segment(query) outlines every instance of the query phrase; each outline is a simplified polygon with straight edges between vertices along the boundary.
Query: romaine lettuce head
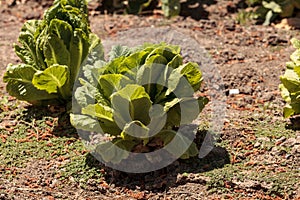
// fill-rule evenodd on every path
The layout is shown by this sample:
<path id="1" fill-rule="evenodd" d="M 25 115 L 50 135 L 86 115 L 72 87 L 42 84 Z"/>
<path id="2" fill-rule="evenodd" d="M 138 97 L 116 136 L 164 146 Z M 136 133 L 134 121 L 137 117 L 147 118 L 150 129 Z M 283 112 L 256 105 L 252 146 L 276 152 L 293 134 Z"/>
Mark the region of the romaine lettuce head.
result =
<path id="1" fill-rule="evenodd" d="M 98 59 L 88 59 L 83 68 L 84 77 L 80 78 L 80 87 L 76 88 L 74 96 L 76 101 L 71 119 L 72 124 L 78 129 L 104 134 L 108 134 L 118 142 L 122 141 L 123 146 L 127 141 L 126 151 L 136 151 L 136 146 L 141 145 L 146 146 L 154 140 L 161 140 L 162 147 L 168 144 L 176 134 L 175 129 L 183 125 L 191 124 L 198 116 L 209 100 L 204 97 L 196 97 L 195 92 L 199 90 L 202 82 L 202 73 L 197 64 L 192 62 L 184 63 L 178 46 L 169 45 L 162 43 L 160 44 L 145 44 L 144 46 L 132 49 L 125 47 L 117 46 L 113 48 L 110 54 L 110 61 L 106 63 Z M 197 155 L 198 151 L 194 143 L 187 152 L 184 152 L 183 158 L 188 158 Z M 116 158 L 114 156 L 110 157 L 105 150 L 112 149 L 101 147 L 96 148 L 105 160 L 115 162 L 107 158 Z M 129 154 L 122 154 L 125 158 Z M 187 139 L 182 138 L 182 143 Z M 119 163 L 119 159 L 114 161 Z"/>
<path id="2" fill-rule="evenodd" d="M 297 115 L 300 114 L 300 41 L 294 38 L 291 41 L 293 45 L 296 49 L 294 53 L 292 53 L 290 57 L 291 61 L 287 63 L 287 68 L 284 75 L 280 77 L 281 83 L 279 86 L 281 93 L 282 98 L 286 101 L 287 104 L 284 108 L 284 113 L 283 111 L 284 117 L 288 118 L 293 115 Z"/>
<path id="3" fill-rule="evenodd" d="M 82 0 L 78 1 L 72 0 L 56 0 L 53 6 L 46 11 L 43 20 L 32 20 L 25 22 L 21 30 L 18 40 L 20 44 L 14 44 L 16 54 L 21 58 L 24 64 L 9 65 L 3 79 L 7 84 L 7 90 L 9 94 L 21 100 L 39 104 L 64 104 L 70 102 L 72 97 L 72 90 L 74 82 L 77 76 L 82 63 L 92 49 L 96 49 L 101 57 L 103 53 L 100 39 L 95 34 L 91 33 L 88 21 L 86 1 Z"/>

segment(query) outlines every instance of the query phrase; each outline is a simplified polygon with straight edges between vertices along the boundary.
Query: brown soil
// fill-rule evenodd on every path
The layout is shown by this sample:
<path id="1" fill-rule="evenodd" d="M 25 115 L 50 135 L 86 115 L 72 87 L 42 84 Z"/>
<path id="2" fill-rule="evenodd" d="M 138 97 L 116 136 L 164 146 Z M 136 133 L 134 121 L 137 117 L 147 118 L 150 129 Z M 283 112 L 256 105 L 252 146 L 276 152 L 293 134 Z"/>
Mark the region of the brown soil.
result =
<path id="1" fill-rule="evenodd" d="M 226 139 L 233 144 L 241 139 L 248 137 L 239 126 L 244 123 L 243 116 L 249 114 L 264 103 L 271 102 L 279 108 L 284 105 L 277 88 L 280 82 L 279 77 L 285 71 L 285 63 L 289 60 L 289 56 L 294 50 L 289 42 L 291 38 L 298 35 L 297 31 L 277 29 L 272 26 L 267 27 L 258 25 L 241 26 L 235 22 L 234 18 L 239 5 L 239 0 L 232 1 L 220 0 L 213 3 L 204 3 L 191 13 L 182 13 L 193 17 L 181 16 L 168 20 L 157 14 L 146 16 L 116 15 L 100 15 L 95 9 L 97 4 L 92 5 L 90 20 L 92 30 L 105 41 L 116 39 L 119 32 L 144 27 L 169 27 L 186 34 L 196 39 L 200 46 L 204 47 L 210 54 L 223 79 L 226 96 L 230 89 L 239 89 L 241 94 L 227 97 L 228 111 L 226 118 L 227 126 L 223 129 L 222 139 Z M 177 162 L 166 169 L 168 173 L 161 177 L 154 174 L 146 176 L 142 176 L 118 174 L 112 174 L 107 182 L 112 183 L 108 189 L 100 188 L 90 183 L 89 189 L 81 189 L 76 185 L 69 184 L 58 189 L 52 188 L 25 189 L 17 192 L 15 199 L 53 199 L 54 194 L 62 198 L 79 199 L 208 199 L 217 199 L 221 196 L 208 194 L 205 186 L 206 178 L 195 170 L 193 176 L 184 177 L 179 173 L 188 172 L 189 164 L 187 163 L 177 171 Z M 8 63 L 15 63 L 20 61 L 13 51 L 12 44 L 16 42 L 21 27 L 25 20 L 41 18 L 44 10 L 50 5 L 52 1 L 30 0 L 1 0 L 0 5 L 0 70 L 2 75 Z M 53 173 L 47 166 L 51 164 L 43 161 L 33 162 L 23 169 L 21 177 L 32 176 L 41 176 L 45 179 Z M 262 190 L 240 186 L 243 191 L 251 193 L 253 199 L 268 199 L 260 196 Z M 223 164 L 227 162 L 222 149 L 216 149 L 212 152 Z M 11 186 L 10 191 L 23 184 L 24 180 L 19 179 L 15 182 L 13 187 L 8 179 L 5 184 Z M 270 115 L 274 116 L 274 120 L 281 118 L 281 113 L 270 111 Z M 0 86 L 1 93 L 6 95 L 5 86 L 1 81 Z M 256 159 L 267 159 L 263 156 L 271 156 L 271 154 L 258 155 Z M 140 188 L 139 179 L 143 179 L 144 185 Z M 125 181 L 114 181 L 116 177 Z M 7 199 L 4 194 L 0 199 Z M 294 194 L 293 198 L 297 199 L 297 194 Z M 202 11 L 201 16 L 196 12 Z"/>

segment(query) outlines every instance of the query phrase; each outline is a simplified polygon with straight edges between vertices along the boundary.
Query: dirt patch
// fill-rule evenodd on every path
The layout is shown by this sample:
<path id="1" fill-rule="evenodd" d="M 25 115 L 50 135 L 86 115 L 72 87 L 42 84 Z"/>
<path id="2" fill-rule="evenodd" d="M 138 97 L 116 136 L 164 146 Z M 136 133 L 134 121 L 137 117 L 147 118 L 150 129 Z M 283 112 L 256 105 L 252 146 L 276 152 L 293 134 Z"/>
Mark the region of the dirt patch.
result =
<path id="1" fill-rule="evenodd" d="M 62 163 L 55 160 L 32 160 L 23 168 L 17 168 L 16 175 L 9 179 L 0 178 L 0 199 L 154 199 L 218 199 L 222 198 L 267 199 L 295 199 L 300 198 L 299 184 L 300 136 L 298 131 L 287 130 L 285 126 L 288 122 L 282 118 L 281 109 L 284 104 L 278 91 L 279 77 L 285 71 L 285 62 L 289 61 L 289 56 L 294 50 L 289 42 L 292 37 L 298 36 L 298 31 L 290 31 L 257 25 L 243 26 L 236 24 L 234 19 L 235 11 L 242 5 L 237 1 L 226 1 L 220 0 L 213 3 L 202 3 L 197 9 L 204 12 L 200 15 L 192 15 L 185 13 L 181 16 L 168 20 L 156 14 L 150 16 L 112 15 L 98 15 L 96 10 L 92 10 L 90 18 L 92 30 L 105 41 L 118 40 L 118 35 L 124 31 L 131 30 L 132 37 L 139 35 L 149 35 L 149 27 L 173 29 L 195 39 L 210 55 L 223 80 L 227 106 L 225 124 L 218 147 L 207 157 L 203 160 L 177 161 L 166 168 L 159 171 L 140 175 L 127 174 L 104 168 L 105 176 L 99 183 L 92 178 L 84 184 L 73 180 L 71 175 L 70 180 L 59 180 L 56 173 Z M 20 61 L 13 51 L 12 44 L 16 42 L 21 26 L 25 20 L 40 18 L 44 10 L 50 5 L 51 1 L 27 0 L 23 1 L 5 0 L 1 2 L 0 37 L 0 57 L 1 61 L 0 70 L 3 73 L 8 63 L 16 63 Z M 2 80 L 0 84 L 1 96 L 6 93 Z M 230 95 L 231 89 L 238 89 L 240 94 Z M 131 42 L 133 38 L 123 39 L 123 43 Z M 90 168 L 103 167 L 98 165 L 91 165 Z M 135 36 L 134 29 L 139 31 Z M 5 174 L 5 168 L 0 173 Z M 224 165 L 230 161 L 231 165 Z M 223 156 L 226 151 L 229 155 Z M 86 158 L 91 161 L 91 157 Z"/>

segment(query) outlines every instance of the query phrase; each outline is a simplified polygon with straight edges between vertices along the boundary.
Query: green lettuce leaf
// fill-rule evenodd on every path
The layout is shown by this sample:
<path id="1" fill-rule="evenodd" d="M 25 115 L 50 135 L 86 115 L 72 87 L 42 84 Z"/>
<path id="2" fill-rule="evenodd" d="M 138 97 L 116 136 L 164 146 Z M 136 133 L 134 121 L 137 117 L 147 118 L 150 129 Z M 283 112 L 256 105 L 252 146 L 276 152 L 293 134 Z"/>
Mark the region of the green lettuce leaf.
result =
<path id="1" fill-rule="evenodd" d="M 21 46 L 14 44 L 15 51 L 16 53 L 21 59 L 24 63 L 32 66 L 37 69 L 38 67 L 37 65 L 36 67 L 37 60 L 36 49 L 35 44 L 34 33 L 41 21 L 39 20 L 30 20 L 32 21 L 27 21 L 23 26 L 20 34 L 18 40 L 22 46 Z"/>
<path id="2" fill-rule="evenodd" d="M 58 93 L 58 91 L 62 91 L 59 93 L 65 96 L 62 97 L 66 98 L 70 94 L 65 94 L 64 90 L 63 92 L 63 87 L 68 79 L 69 79 L 69 74 L 68 67 L 63 65 L 59 65 L 55 64 L 48 68 L 43 71 L 37 71 L 34 75 L 32 81 L 33 85 L 37 88 L 41 90 L 44 90 L 51 94 L 52 93 Z"/>
<path id="3" fill-rule="evenodd" d="M 59 103 L 65 105 L 69 105 L 72 95 L 73 85 L 77 79 L 80 68 L 89 53 L 97 54 L 98 58 L 103 59 L 104 57 L 103 48 L 100 40 L 95 34 L 91 33 L 88 20 L 87 2 L 84 0 L 56 0 L 50 8 L 45 12 L 43 20 L 31 20 L 24 23 L 18 38 L 20 45 L 14 45 L 16 53 L 27 66 L 19 65 L 15 65 L 13 71 L 11 67 L 7 67 L 6 77 L 4 81 L 7 82 L 7 89 L 9 93 L 19 99 L 40 104 L 55 104 Z M 20 71 L 30 71 L 30 74 L 24 75 L 20 75 Z M 19 81 L 11 81 L 17 77 Z M 38 94 L 36 95 L 26 95 L 28 94 Z"/>
<path id="4" fill-rule="evenodd" d="M 100 133 L 104 133 L 99 124 L 99 121 L 95 118 L 86 115 L 76 114 L 70 114 L 70 121 L 72 125 L 78 129 L 87 131 Z"/>
<path id="5" fill-rule="evenodd" d="M 180 14 L 181 6 L 180 1 L 178 0 L 161 0 L 162 4 L 162 9 L 164 13 L 165 16 L 167 17 L 171 17 L 176 16 Z"/>
<path id="6" fill-rule="evenodd" d="M 109 60 L 111 61 L 119 57 L 125 56 L 126 57 L 130 55 L 131 51 L 131 49 L 129 47 L 118 45 L 114 46 L 113 45 L 112 49 L 109 54 Z"/>
<path id="7" fill-rule="evenodd" d="M 281 84 L 279 86 L 279 90 L 280 88 L 282 98 L 287 102 L 285 103 L 287 103 L 283 109 L 283 114 L 285 118 L 287 118 L 293 115 L 300 114 L 300 54 L 299 52 L 300 44 L 299 40 L 295 39 L 292 39 L 291 41 L 294 47 L 297 48 L 293 54 L 291 56 L 291 61 L 287 63 L 287 68 L 284 75 L 280 77 Z"/>
<path id="8" fill-rule="evenodd" d="M 139 121 L 135 120 L 131 122 L 126 124 L 121 134 L 121 138 L 125 140 L 138 140 L 142 139 L 144 141 L 143 144 L 144 145 L 146 145 L 149 141 L 149 128 Z"/>
<path id="9" fill-rule="evenodd" d="M 32 80 L 36 72 L 37 72 L 35 68 L 34 68 L 30 65 L 21 64 L 19 65 L 9 65 L 5 74 L 4 75 L 3 79 L 7 84 L 7 90 L 9 94 L 16 97 L 21 100 L 26 100 L 32 102 L 50 99 L 54 99 L 57 98 L 57 94 L 51 94 L 44 91 L 38 89 L 33 85 Z"/>
<path id="10" fill-rule="evenodd" d="M 77 116 L 87 116 L 98 121 L 102 133 L 106 133 L 114 138 L 112 142 L 106 142 L 96 145 L 95 152 L 108 162 L 118 163 L 127 158 L 130 152 L 119 151 L 122 149 L 133 150 L 134 146 L 138 145 L 147 146 L 150 141 L 157 139 L 163 141 L 165 146 L 173 139 L 176 138 L 176 145 L 171 145 L 167 150 L 175 155 L 180 155 L 185 159 L 197 155 L 198 151 L 195 144 L 191 141 L 189 137 L 182 134 L 176 135 L 174 128 L 190 124 L 197 118 L 204 107 L 208 103 L 208 99 L 204 97 L 195 97 L 194 93 L 199 90 L 202 80 L 202 74 L 197 63 L 184 63 L 178 46 L 163 44 L 147 44 L 131 49 L 124 47 L 117 46 L 112 49 L 110 61 L 107 63 L 96 58 L 96 54 L 89 56 L 83 66 L 83 73 L 84 77 L 80 80 L 80 85 L 75 92 L 75 98 L 79 106 L 78 112 L 76 116 L 72 118 L 72 123 L 84 129 L 88 125 L 77 121 L 83 119 Z M 94 121 L 91 120 L 92 127 L 87 127 L 87 130 L 94 129 Z M 116 149 L 113 144 L 119 145 L 120 149 Z"/>
<path id="11" fill-rule="evenodd" d="M 95 105 L 89 105 L 86 107 L 82 109 L 82 114 L 87 115 L 88 115 L 94 118 L 94 117 L 98 119 L 98 122 L 101 128 L 102 129 L 98 128 L 97 132 L 101 133 L 103 134 L 108 132 L 112 135 L 119 135 L 121 132 L 120 128 L 118 126 L 115 122 L 113 118 L 113 110 L 109 107 L 98 104 L 93 104 Z"/>
<path id="12" fill-rule="evenodd" d="M 195 143 L 190 141 L 190 139 L 182 134 L 177 133 L 174 131 L 170 130 L 166 130 L 161 132 L 156 136 L 159 138 L 162 140 L 163 140 L 165 147 L 166 150 L 175 156 L 180 155 L 181 155 L 180 158 L 183 159 L 187 159 L 191 157 L 197 156 L 199 152 L 197 147 Z"/>
<path id="13" fill-rule="evenodd" d="M 118 91 L 125 87 L 126 85 L 131 84 L 134 82 L 127 77 L 121 74 L 105 74 L 101 76 L 100 75 L 99 83 L 105 97 L 110 98 L 110 97 L 113 93 Z"/>
<path id="14" fill-rule="evenodd" d="M 114 93 L 111 97 L 112 106 L 114 110 L 114 118 L 119 126 L 119 127 L 123 128 L 127 123 L 129 123 L 134 120 L 137 120 L 146 125 L 150 122 L 149 112 L 151 105 L 152 104 L 149 96 L 146 92 L 144 88 L 144 87 L 138 85 L 130 84 L 129 84 L 122 89 Z"/>
<path id="15" fill-rule="evenodd" d="M 94 152 L 95 153 L 98 155 L 100 155 L 102 159 L 106 162 L 110 162 L 116 164 L 120 163 L 122 160 L 128 158 L 129 154 L 129 153 L 137 143 L 133 141 L 124 140 L 116 138 L 111 142 L 100 143 L 96 148 Z"/>
<path id="16" fill-rule="evenodd" d="M 48 35 L 47 39 L 44 41 L 43 52 L 44 50 L 45 61 L 48 67 L 49 66 L 56 64 L 65 65 L 69 66 L 71 58 L 70 57 L 70 53 L 64 43 L 64 41 L 57 36 L 55 35 Z"/>

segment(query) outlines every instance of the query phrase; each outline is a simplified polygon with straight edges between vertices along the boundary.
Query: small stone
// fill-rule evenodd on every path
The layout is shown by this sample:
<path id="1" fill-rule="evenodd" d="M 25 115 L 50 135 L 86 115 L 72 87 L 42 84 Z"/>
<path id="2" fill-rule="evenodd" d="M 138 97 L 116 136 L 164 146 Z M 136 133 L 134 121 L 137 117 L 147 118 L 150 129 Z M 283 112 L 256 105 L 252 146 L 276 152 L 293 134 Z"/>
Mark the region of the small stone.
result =
<path id="1" fill-rule="evenodd" d="M 252 104 L 253 102 L 253 97 L 249 96 L 245 96 L 244 99 L 247 104 Z"/>
<path id="2" fill-rule="evenodd" d="M 240 89 L 230 89 L 229 91 L 229 95 L 236 95 L 240 93 L 239 90 Z"/>
<path id="3" fill-rule="evenodd" d="M 6 2 L 9 7 L 16 5 L 16 0 L 7 0 Z"/>
<path id="4" fill-rule="evenodd" d="M 58 182 L 57 178 L 56 180 L 55 178 L 50 185 L 50 189 L 51 188 L 57 187 L 56 186 Z"/>
<path id="5" fill-rule="evenodd" d="M 276 143 L 274 144 L 278 145 L 282 144 L 286 139 L 287 138 L 283 136 L 274 142 Z"/>
<path id="6" fill-rule="evenodd" d="M 257 148 L 261 146 L 261 143 L 259 142 L 257 142 L 254 144 L 254 148 Z"/>
<path id="7" fill-rule="evenodd" d="M 297 142 L 295 138 L 290 138 L 288 139 L 281 144 L 281 146 L 288 147 L 293 147 Z"/>
<path id="8" fill-rule="evenodd" d="M 275 99 L 275 95 L 271 93 L 268 93 L 264 95 L 263 98 L 265 101 L 271 101 Z"/>
<path id="9" fill-rule="evenodd" d="M 242 54 L 237 54 L 236 56 L 237 60 L 244 60 L 245 58 L 246 57 Z"/>
<path id="10" fill-rule="evenodd" d="M 300 136 L 297 136 L 296 139 L 296 144 L 300 144 Z"/>
<path id="11" fill-rule="evenodd" d="M 75 181 L 74 177 L 70 176 L 69 179 L 71 182 L 75 182 Z"/>
<path id="12" fill-rule="evenodd" d="M 270 138 L 266 137 L 260 137 L 256 139 L 259 141 L 261 141 L 270 142 Z"/>
<path id="13" fill-rule="evenodd" d="M 286 151 L 284 150 L 280 150 L 276 147 L 273 147 L 272 149 L 272 153 L 270 154 L 274 155 L 281 156 L 286 154 Z"/>
<path id="14" fill-rule="evenodd" d="M 286 154 L 285 157 L 287 159 L 291 158 L 293 156 L 290 154 Z"/>
<path id="15" fill-rule="evenodd" d="M 295 145 L 292 150 L 291 152 L 294 154 L 300 154 L 300 145 Z"/>
<path id="16" fill-rule="evenodd" d="M 233 21 L 231 21 L 226 24 L 225 25 L 225 29 L 229 31 L 234 31 L 236 27 L 235 22 Z"/>
<path id="17" fill-rule="evenodd" d="M 219 90 L 220 88 L 220 86 L 216 84 L 214 84 L 213 87 L 214 89 Z"/>
<path id="18" fill-rule="evenodd" d="M 241 91 L 241 93 L 246 94 L 252 94 L 253 90 L 252 87 L 249 86 L 247 87 L 248 86 L 244 87 Z"/>

